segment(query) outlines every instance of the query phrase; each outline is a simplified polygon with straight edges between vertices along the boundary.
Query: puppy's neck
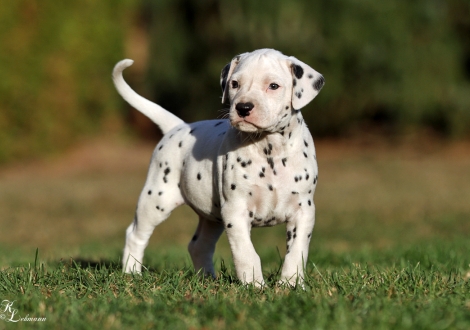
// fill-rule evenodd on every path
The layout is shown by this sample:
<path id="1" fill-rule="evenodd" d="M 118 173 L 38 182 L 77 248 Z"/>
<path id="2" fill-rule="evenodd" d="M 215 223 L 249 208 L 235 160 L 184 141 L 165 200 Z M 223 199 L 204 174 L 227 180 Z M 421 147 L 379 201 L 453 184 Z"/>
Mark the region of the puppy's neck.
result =
<path id="1" fill-rule="evenodd" d="M 238 131 L 236 135 L 237 142 L 239 146 L 244 147 L 251 145 L 256 147 L 268 156 L 272 153 L 274 149 L 279 150 L 285 149 L 290 151 L 294 151 L 299 143 L 299 141 L 303 141 L 303 131 L 306 127 L 303 117 L 300 111 L 292 110 L 292 115 L 279 125 L 276 131 L 272 132 L 267 132 L 267 131 L 256 133 L 250 133 Z"/>

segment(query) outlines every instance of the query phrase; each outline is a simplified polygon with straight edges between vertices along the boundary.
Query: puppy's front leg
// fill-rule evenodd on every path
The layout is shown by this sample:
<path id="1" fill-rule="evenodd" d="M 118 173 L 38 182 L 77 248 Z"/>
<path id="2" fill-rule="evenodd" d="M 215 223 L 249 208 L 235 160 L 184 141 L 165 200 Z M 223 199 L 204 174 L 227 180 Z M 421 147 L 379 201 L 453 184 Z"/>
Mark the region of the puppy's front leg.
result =
<path id="1" fill-rule="evenodd" d="M 247 221 L 239 221 L 243 217 L 240 215 L 234 216 L 231 215 L 224 217 L 224 221 L 228 239 L 231 249 L 235 266 L 238 279 L 245 284 L 249 284 L 251 283 L 258 287 L 262 287 L 264 285 L 264 281 L 262 273 L 261 262 L 259 257 L 255 250 L 250 237 L 251 226 L 251 222 Z"/>
<path id="2" fill-rule="evenodd" d="M 287 245 L 287 249 L 285 259 L 282 270 L 280 282 L 294 286 L 298 285 L 303 286 L 304 275 L 304 271 L 307 261 L 311 236 L 315 221 L 315 208 L 312 202 L 308 212 L 303 212 L 287 224 L 287 235 L 286 239 Z"/>

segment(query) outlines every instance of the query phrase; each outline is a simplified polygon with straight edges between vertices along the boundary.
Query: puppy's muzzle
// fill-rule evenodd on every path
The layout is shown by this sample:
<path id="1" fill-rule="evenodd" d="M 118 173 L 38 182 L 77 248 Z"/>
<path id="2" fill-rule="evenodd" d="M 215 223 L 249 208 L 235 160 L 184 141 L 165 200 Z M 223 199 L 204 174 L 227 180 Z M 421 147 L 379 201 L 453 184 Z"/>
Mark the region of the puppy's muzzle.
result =
<path id="1" fill-rule="evenodd" d="M 239 116 L 242 118 L 248 117 L 250 113 L 254 107 L 254 104 L 250 102 L 243 103 L 241 102 L 239 103 L 237 103 L 235 107 Z"/>

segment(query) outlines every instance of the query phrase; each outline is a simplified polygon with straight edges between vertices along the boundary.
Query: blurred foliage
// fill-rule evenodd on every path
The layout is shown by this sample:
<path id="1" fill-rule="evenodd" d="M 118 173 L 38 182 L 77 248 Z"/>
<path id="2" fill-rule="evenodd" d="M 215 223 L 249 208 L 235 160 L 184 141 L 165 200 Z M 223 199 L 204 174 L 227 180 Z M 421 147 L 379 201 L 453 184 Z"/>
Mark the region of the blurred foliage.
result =
<path id="1" fill-rule="evenodd" d="M 315 135 L 332 135 L 356 132 L 377 124 L 389 128 L 388 132 L 398 133 L 421 127 L 430 127 L 448 136 L 461 136 L 470 134 L 470 2 L 463 0 L 376 1 L 372 0 L 298 0 L 286 1 L 274 0 L 267 3 L 258 1 L 202 0 L 151 1 L 144 0 L 143 19 L 147 24 L 150 34 L 150 59 L 147 82 L 155 100 L 189 121 L 215 117 L 221 108 L 218 81 L 221 68 L 237 54 L 259 48 L 274 48 L 296 57 L 310 65 L 326 77 L 326 85 L 316 100 L 302 112 Z"/>
<path id="2" fill-rule="evenodd" d="M 110 73 L 115 62 L 123 57 L 123 43 L 127 11 L 131 6 L 127 0 L 75 1 L 31 0 L 4 1 L 0 15 L 0 70 L 1 74 L 0 85 L 0 163 L 11 159 L 35 156 L 63 148 L 76 140 L 80 137 L 98 130 L 115 116 L 120 105 L 110 78 Z"/>
<path id="3" fill-rule="evenodd" d="M 326 77 L 326 85 L 316 100 L 302 111 L 315 136 L 347 134 L 379 125 L 391 129 L 386 131 L 396 133 L 428 126 L 450 137 L 470 135 L 470 2 L 466 0 L 419 0 L 407 2 L 395 0 L 378 1 L 368 0 L 300 0 L 263 2 L 247 0 L 112 0 L 90 1 L 15 0 L 5 2 L 0 13 L 0 74 L 0 162 L 27 156 L 35 156 L 63 148 L 80 138 L 130 119 L 112 84 L 110 76 L 113 65 L 126 55 L 136 58 L 136 65 L 126 73 L 127 78 L 138 91 L 189 121 L 219 117 L 221 91 L 218 85 L 220 69 L 237 54 L 263 47 L 274 48 L 308 63 Z M 140 75 L 145 75 L 145 88 L 139 85 Z M 150 55 L 141 57 L 142 49 Z"/>

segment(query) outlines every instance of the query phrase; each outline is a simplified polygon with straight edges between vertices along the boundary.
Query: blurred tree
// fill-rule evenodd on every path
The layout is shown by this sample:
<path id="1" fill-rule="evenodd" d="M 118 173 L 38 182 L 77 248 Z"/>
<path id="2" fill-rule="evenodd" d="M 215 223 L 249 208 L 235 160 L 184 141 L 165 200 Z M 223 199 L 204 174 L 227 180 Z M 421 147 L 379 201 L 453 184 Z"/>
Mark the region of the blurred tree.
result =
<path id="1" fill-rule="evenodd" d="M 316 135 L 342 134 L 363 129 L 365 124 L 384 124 L 398 132 L 408 128 L 431 127 L 449 136 L 460 136 L 470 133 L 470 102 L 468 66 L 468 33 L 468 16 L 462 15 L 470 8 L 467 0 L 418 0 L 413 2 L 360 0 L 322 0 L 313 2 L 308 0 L 272 1 L 267 5 L 259 1 L 198 0 L 154 1 L 142 0 L 151 37 L 150 58 L 147 82 L 155 100 L 188 121 L 216 117 L 221 106 L 218 79 L 221 68 L 236 54 L 264 47 L 274 48 L 305 61 L 326 76 L 326 86 L 315 102 L 303 111 L 307 121 Z"/>
<path id="2" fill-rule="evenodd" d="M 111 82 L 110 73 L 115 62 L 123 57 L 123 44 L 127 10 L 132 8 L 128 0 L 113 0 L 91 1 L 16 0 L 3 3 L 0 13 L 0 37 L 2 48 L 0 52 L 0 70 L 2 77 L 0 81 L 0 162 L 17 157 L 34 156 L 60 149 L 76 140 L 81 136 L 95 131 L 111 121 L 121 119 L 120 104 Z"/>
<path id="3" fill-rule="evenodd" d="M 315 101 L 302 111 L 315 136 L 358 133 L 378 124 L 398 133 L 410 129 L 430 127 L 448 136 L 470 136 L 470 2 L 466 0 L 419 0 L 408 2 L 393 0 L 380 1 L 366 0 L 273 0 L 268 3 L 249 0 L 111 0 L 70 2 L 46 0 L 17 0 L 4 2 L 0 15 L 0 73 L 0 163 L 18 157 L 33 156 L 61 149 L 82 137 L 129 119 L 129 112 L 114 90 L 110 77 L 111 67 L 126 54 L 138 60 L 126 75 L 139 92 L 162 105 L 188 121 L 219 117 L 222 108 L 219 81 L 220 69 L 237 54 L 265 47 L 278 49 L 287 55 L 292 55 L 309 64 L 325 76 L 327 84 Z M 145 75 L 145 88 L 139 88 L 139 75 Z"/>

